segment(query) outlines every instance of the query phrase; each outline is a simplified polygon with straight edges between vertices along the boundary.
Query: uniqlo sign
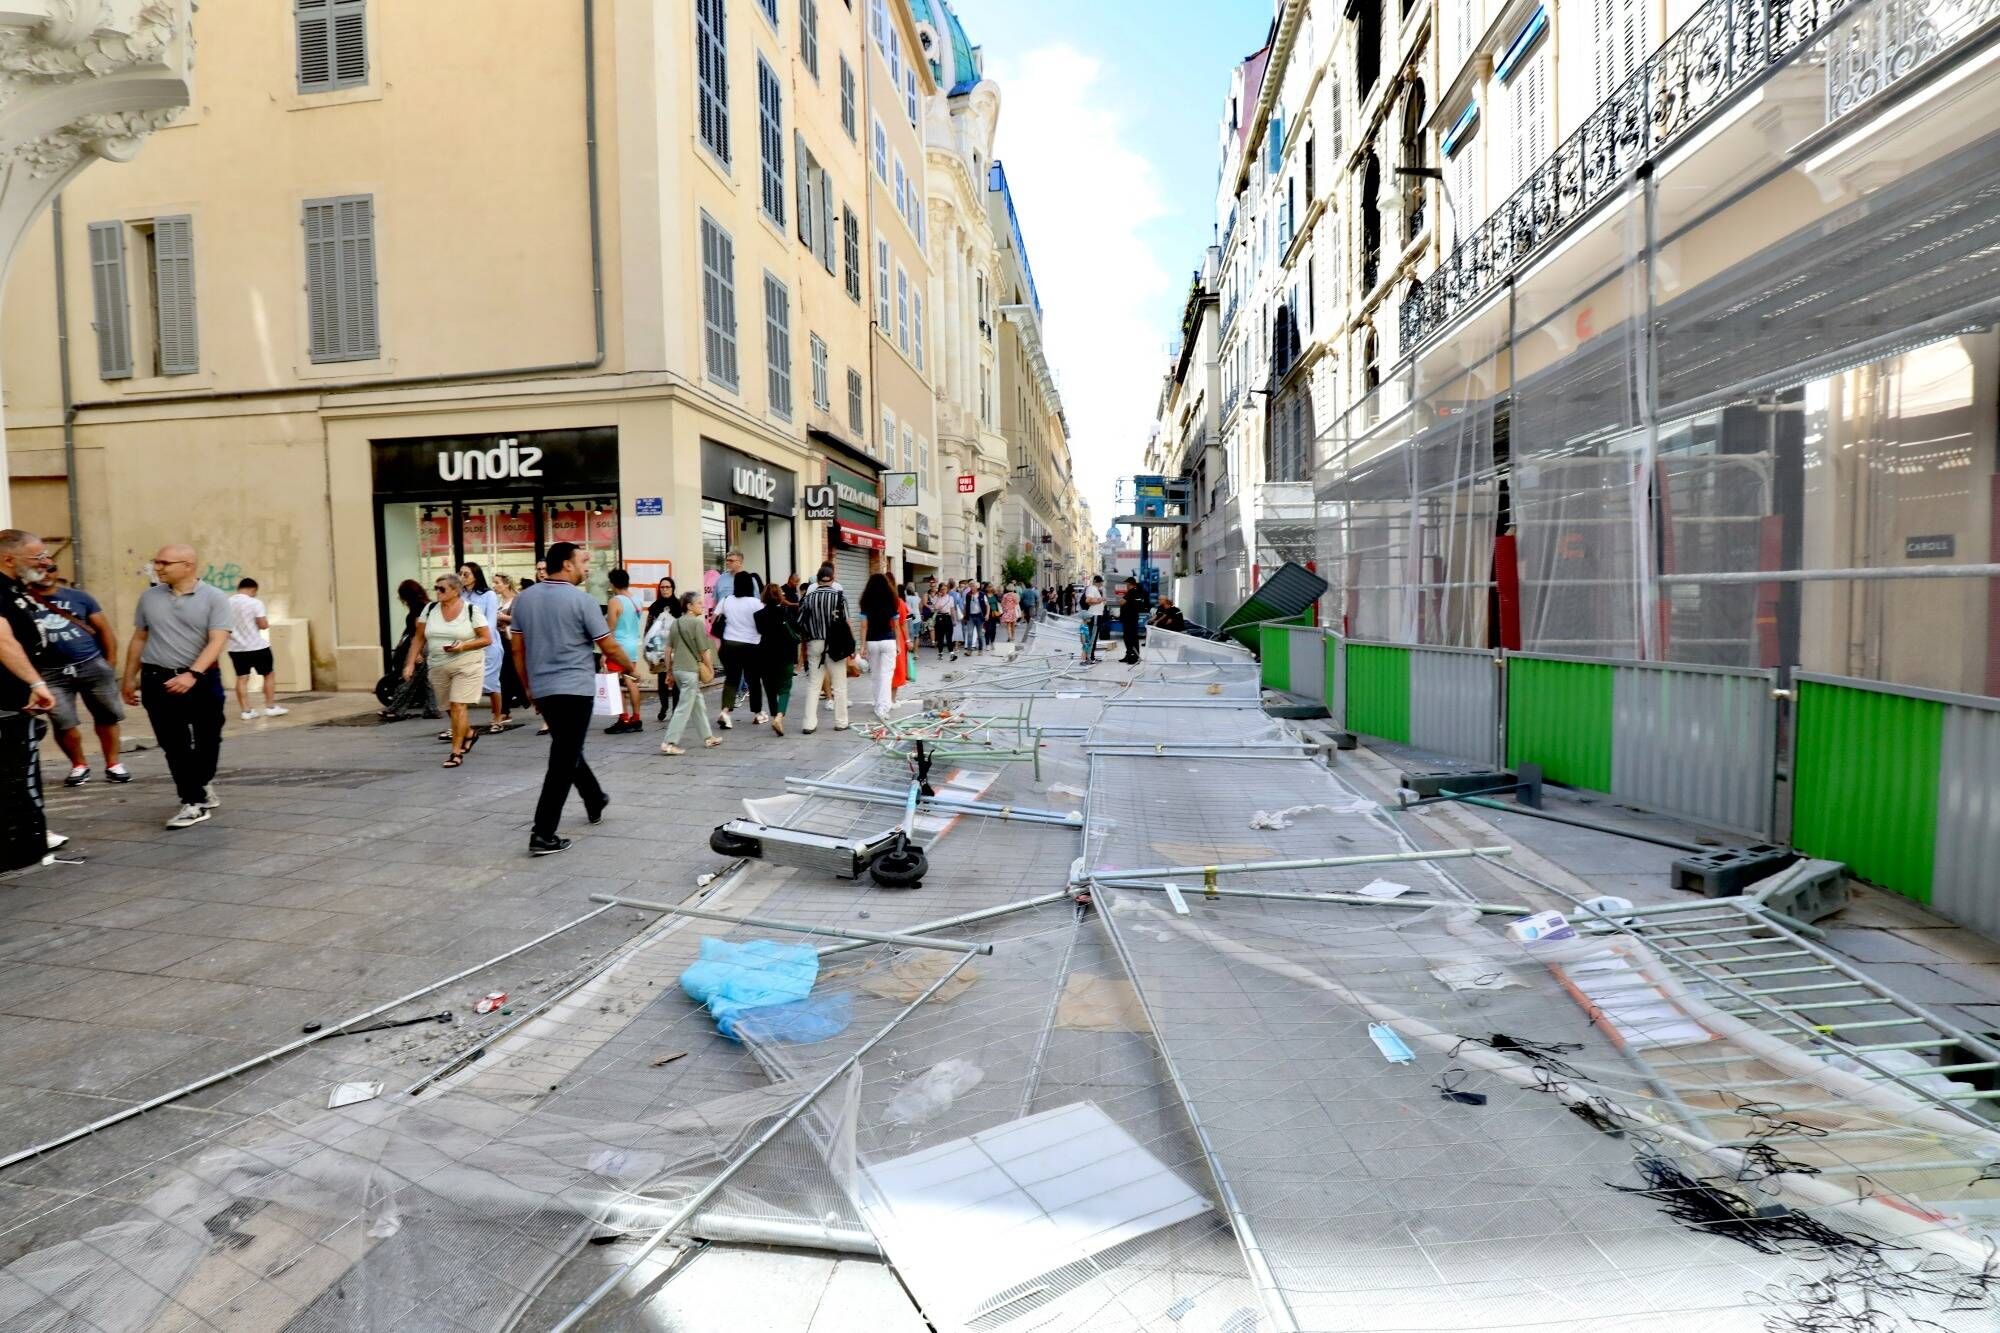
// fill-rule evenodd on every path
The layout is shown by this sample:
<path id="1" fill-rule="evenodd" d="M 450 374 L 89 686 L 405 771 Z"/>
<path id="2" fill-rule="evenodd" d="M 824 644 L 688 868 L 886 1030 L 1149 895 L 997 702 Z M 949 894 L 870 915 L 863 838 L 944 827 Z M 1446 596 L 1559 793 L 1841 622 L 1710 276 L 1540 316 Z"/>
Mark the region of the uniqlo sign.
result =
<path id="1" fill-rule="evenodd" d="M 957 477 L 957 492 L 964 494 L 969 494 L 974 492 L 976 488 L 976 477 L 972 474 L 962 474 Z"/>

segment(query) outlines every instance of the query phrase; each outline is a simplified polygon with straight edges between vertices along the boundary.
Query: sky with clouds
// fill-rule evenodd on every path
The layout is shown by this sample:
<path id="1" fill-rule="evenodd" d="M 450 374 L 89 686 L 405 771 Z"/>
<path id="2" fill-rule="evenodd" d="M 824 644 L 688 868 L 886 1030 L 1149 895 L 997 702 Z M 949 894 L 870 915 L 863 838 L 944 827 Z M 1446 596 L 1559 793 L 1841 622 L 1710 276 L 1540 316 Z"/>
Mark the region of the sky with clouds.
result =
<path id="1" fill-rule="evenodd" d="M 1002 105 L 996 152 L 1006 169 L 1041 301 L 1050 361 L 1060 381 L 1075 469 L 1099 533 L 1111 521 L 1116 480 L 1139 470 L 1171 342 L 1193 270 L 1212 237 L 1216 171 L 1215 138 L 1233 64 L 1261 45 L 1273 14 L 1271 0 L 952 0 L 971 40 L 983 48 L 986 74 L 1001 86 Z"/>

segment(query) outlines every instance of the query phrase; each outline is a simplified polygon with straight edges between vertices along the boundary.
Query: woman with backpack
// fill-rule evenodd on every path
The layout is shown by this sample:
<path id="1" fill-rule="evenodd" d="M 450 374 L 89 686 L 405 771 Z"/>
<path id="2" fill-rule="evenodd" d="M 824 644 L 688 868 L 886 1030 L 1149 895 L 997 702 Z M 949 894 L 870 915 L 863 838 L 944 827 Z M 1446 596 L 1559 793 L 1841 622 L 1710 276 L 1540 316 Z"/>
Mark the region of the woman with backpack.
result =
<path id="1" fill-rule="evenodd" d="M 463 596 L 463 585 L 457 575 L 441 574 L 433 588 L 438 597 L 417 620 L 403 675 L 406 681 L 414 679 L 420 658 L 427 663 L 432 687 L 449 706 L 451 753 L 442 766 L 459 768 L 479 736 L 470 726 L 468 710 L 481 699 L 486 678 L 485 652 L 495 640 L 483 608 Z"/>

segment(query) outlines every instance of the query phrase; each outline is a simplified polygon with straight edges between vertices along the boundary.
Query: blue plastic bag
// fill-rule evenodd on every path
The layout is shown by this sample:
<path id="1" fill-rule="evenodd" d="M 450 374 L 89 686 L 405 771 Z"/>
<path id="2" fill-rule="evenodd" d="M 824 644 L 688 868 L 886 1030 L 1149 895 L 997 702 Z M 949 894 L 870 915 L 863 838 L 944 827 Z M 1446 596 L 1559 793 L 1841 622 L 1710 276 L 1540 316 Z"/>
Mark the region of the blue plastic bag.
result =
<path id="1" fill-rule="evenodd" d="M 686 995 L 707 1007 L 724 1035 L 735 1039 L 734 1022 L 738 1015 L 753 1009 L 796 1002 L 808 997 L 817 978 L 818 954 L 810 945 L 782 945 L 765 939 L 738 944 L 705 936 L 700 943 L 700 959 L 683 972 L 679 981 Z"/>

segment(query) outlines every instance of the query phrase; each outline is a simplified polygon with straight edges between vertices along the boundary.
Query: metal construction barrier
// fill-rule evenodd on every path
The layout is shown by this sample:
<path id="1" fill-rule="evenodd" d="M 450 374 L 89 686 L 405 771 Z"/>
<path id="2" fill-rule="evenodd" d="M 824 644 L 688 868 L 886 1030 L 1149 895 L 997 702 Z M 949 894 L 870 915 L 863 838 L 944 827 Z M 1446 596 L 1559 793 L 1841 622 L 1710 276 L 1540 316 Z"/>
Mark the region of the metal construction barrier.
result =
<path id="1" fill-rule="evenodd" d="M 1792 843 L 1803 852 L 1844 861 L 1858 877 L 1936 908 L 1944 916 L 1989 934 L 2000 933 L 2000 784 L 2000 699 L 1919 689 L 1798 671 L 1795 680 L 1795 753 L 1793 769 Z"/>
<path id="2" fill-rule="evenodd" d="M 1260 626 L 1261 655 L 1261 684 L 1265 688 L 1323 701 L 1325 684 L 1324 651 L 1325 631 L 1313 626 L 1274 623 Z"/>
<path id="3" fill-rule="evenodd" d="M 1324 699 L 1334 726 L 1342 730 L 1346 730 L 1346 672 L 1345 663 L 1346 637 L 1328 630 L 1323 650 L 1324 666 L 1322 686 Z"/>
<path id="4" fill-rule="evenodd" d="M 1341 645 L 1344 658 L 1344 724 L 1350 731 L 1410 745 L 1482 765 L 1498 764 L 1501 674 L 1491 650 L 1392 644 L 1347 640 Z"/>
<path id="5" fill-rule="evenodd" d="M 1537 763 L 1550 782 L 1607 794 L 1632 805 L 1767 839 L 1773 834 L 1777 728 L 1776 671 L 1661 663 L 1610 661 L 1531 654 L 1506 655 L 1507 764 Z"/>

